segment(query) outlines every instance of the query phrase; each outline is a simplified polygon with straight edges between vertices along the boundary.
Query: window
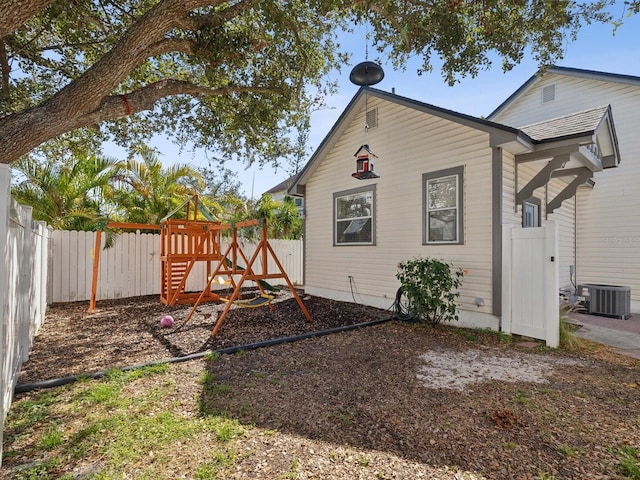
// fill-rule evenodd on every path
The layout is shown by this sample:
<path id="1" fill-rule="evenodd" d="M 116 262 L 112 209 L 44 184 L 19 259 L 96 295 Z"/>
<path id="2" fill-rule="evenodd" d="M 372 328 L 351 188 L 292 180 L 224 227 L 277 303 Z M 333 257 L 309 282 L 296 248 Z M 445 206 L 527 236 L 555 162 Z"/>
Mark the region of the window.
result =
<path id="1" fill-rule="evenodd" d="M 463 192 L 463 174 L 464 168 L 462 166 L 431 173 L 423 174 L 424 222 L 424 235 L 423 244 L 463 244 L 463 210 L 462 206 Z"/>
<path id="2" fill-rule="evenodd" d="M 522 211 L 522 224 L 524 228 L 531 227 L 539 227 L 541 223 L 541 200 L 534 197 L 528 199 L 523 202 Z"/>
<path id="3" fill-rule="evenodd" d="M 334 194 L 334 217 L 335 221 L 334 232 L 334 245 L 373 245 L 375 240 L 374 217 L 375 191 L 375 185 L 370 185 L 360 188 Z"/>

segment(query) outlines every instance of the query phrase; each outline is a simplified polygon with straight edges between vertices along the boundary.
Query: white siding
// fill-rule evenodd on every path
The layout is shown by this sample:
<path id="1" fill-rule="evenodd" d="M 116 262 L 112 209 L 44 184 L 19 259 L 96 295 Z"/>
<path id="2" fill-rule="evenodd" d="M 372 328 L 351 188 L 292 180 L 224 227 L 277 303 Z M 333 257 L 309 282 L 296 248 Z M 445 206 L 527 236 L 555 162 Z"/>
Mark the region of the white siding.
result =
<path id="1" fill-rule="evenodd" d="M 577 262 L 576 269 L 577 283 L 597 283 L 630 286 L 636 312 L 640 303 L 640 187 L 640 135 L 636 132 L 640 121 L 640 87 L 611 81 L 602 81 L 558 74 L 549 74 L 536 82 L 505 110 L 492 120 L 514 126 L 520 126 L 610 103 L 620 149 L 621 161 L 620 167 L 596 173 L 594 177 L 596 184 L 593 189 L 581 188 L 577 194 L 577 244 L 576 248 Z M 552 83 L 556 83 L 556 101 L 541 104 L 541 88 Z M 561 273 L 568 268 L 563 261 Z"/>
<path id="2" fill-rule="evenodd" d="M 489 315 L 492 310 L 492 273 L 491 176 L 492 153 L 486 133 L 424 113 L 378 99 L 369 99 L 369 108 L 378 107 L 378 127 L 364 134 L 362 110 L 323 158 L 306 186 L 306 216 L 305 289 L 351 301 L 352 286 L 357 301 L 390 308 L 399 285 L 396 276 L 398 262 L 419 256 L 440 258 L 468 271 L 461 290 L 461 309 Z M 423 246 L 423 209 L 422 174 L 464 165 L 464 245 Z M 376 184 L 375 220 L 376 224 L 376 246 L 333 246 L 333 193 L 361 187 L 368 184 Z M 374 162 L 379 179 L 359 181 L 351 177 L 356 165 L 354 154 L 362 144 L 367 144 L 378 157 Z M 475 307 L 475 297 L 484 298 L 485 307 Z"/>
<path id="3" fill-rule="evenodd" d="M 566 186 L 566 182 L 561 179 L 554 179 L 545 187 L 540 187 L 531 195 L 541 201 L 541 221 L 552 220 L 558 225 L 559 233 L 559 268 L 560 274 L 559 283 L 561 288 L 571 287 L 570 267 L 575 264 L 575 202 L 573 198 L 564 201 L 560 207 L 550 214 L 546 213 L 546 203 L 551 200 Z M 513 155 L 505 152 L 503 164 L 503 223 L 520 225 L 522 221 L 522 204 L 514 207 L 516 196 L 516 175 L 517 177 L 517 191 L 521 190 L 543 166 L 545 162 L 532 162 L 518 165 L 517 172 L 515 168 Z"/>
<path id="4" fill-rule="evenodd" d="M 502 215 L 504 224 L 514 224 L 519 225 L 521 222 L 521 212 L 515 208 L 516 190 L 516 173 L 514 156 L 508 152 L 503 151 L 503 210 Z"/>

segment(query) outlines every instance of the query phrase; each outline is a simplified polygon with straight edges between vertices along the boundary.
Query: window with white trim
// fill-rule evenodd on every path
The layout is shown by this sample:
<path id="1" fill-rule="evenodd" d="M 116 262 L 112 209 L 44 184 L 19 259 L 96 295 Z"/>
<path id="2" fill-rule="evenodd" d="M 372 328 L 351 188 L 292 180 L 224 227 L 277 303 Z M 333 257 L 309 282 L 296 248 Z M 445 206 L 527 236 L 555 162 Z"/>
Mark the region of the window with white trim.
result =
<path id="1" fill-rule="evenodd" d="M 375 241 L 374 207 L 375 203 L 375 185 L 369 185 L 355 189 L 334 193 L 334 245 L 373 245 Z"/>
<path id="2" fill-rule="evenodd" d="M 423 174 L 423 207 L 424 213 L 423 220 L 424 244 L 463 244 L 463 176 L 464 168 L 461 166 L 439 171 Z"/>

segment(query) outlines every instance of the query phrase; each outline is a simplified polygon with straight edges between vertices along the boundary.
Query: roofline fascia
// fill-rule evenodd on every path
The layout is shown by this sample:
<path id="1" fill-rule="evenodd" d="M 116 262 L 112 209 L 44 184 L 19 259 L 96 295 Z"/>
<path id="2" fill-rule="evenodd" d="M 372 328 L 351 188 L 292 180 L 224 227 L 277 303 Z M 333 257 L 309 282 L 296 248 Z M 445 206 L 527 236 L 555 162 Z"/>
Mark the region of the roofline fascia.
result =
<path id="1" fill-rule="evenodd" d="M 317 158 L 327 146 L 343 120 L 348 117 L 353 107 L 357 102 L 363 92 L 363 88 L 360 88 L 347 105 L 334 124 L 321 142 L 308 161 L 292 182 L 291 186 L 287 189 L 287 193 L 293 195 L 300 194 L 300 190 L 298 188 L 300 181 L 304 179 L 306 175 L 310 170 Z"/>
<path id="2" fill-rule="evenodd" d="M 617 164 L 621 163 L 622 160 L 620 154 L 618 138 L 613 117 L 611 104 L 609 104 L 605 116 L 603 116 L 602 123 L 606 122 L 611 130 L 610 134 L 614 142 L 615 155 L 617 159 Z M 599 124 L 597 131 L 601 126 Z"/>
<path id="3" fill-rule="evenodd" d="M 369 88 L 369 91 L 374 93 L 381 97 L 385 97 L 395 103 L 403 105 L 425 112 L 433 114 L 434 111 L 442 118 L 475 128 L 479 128 L 490 133 L 492 129 L 510 133 L 517 135 L 520 131 L 516 128 L 498 123 L 490 120 L 458 112 L 431 104 L 411 99 L 410 98 L 376 89 Z"/>
<path id="4" fill-rule="evenodd" d="M 509 105 L 525 90 L 532 84 L 540 77 L 540 72 L 536 72 L 505 100 L 495 109 L 486 117 L 489 119 L 493 118 Z"/>
<path id="5" fill-rule="evenodd" d="M 636 86 L 640 86 L 640 77 L 631 75 L 612 73 L 571 67 L 553 66 L 546 70 L 555 73 L 580 77 L 603 81 L 603 80 L 616 82 Z"/>

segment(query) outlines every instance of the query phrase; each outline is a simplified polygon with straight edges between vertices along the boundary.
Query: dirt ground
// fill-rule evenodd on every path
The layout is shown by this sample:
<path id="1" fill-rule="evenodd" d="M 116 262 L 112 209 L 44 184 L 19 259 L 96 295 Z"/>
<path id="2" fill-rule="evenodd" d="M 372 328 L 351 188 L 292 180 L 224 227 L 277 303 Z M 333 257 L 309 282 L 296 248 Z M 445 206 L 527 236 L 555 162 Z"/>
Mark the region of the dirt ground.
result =
<path id="1" fill-rule="evenodd" d="M 327 456 L 318 456 L 327 443 L 374 454 L 391 478 L 463 478 L 434 471 L 445 466 L 476 473 L 471 478 L 506 479 L 623 479 L 615 452 L 620 446 L 640 446 L 640 361 L 614 354 L 606 348 L 592 345 L 577 351 L 551 350 L 527 339 L 508 339 L 495 333 L 467 330 L 445 325 L 434 328 L 393 320 L 375 325 L 311 339 L 221 356 L 217 361 L 201 363 L 231 389 L 227 395 L 198 394 L 209 409 L 261 428 L 288 434 L 247 440 L 244 446 L 264 455 L 252 455 L 233 478 L 277 478 L 278 463 L 294 455 L 307 465 L 310 478 L 333 479 L 376 478 L 359 475 L 362 465 L 330 462 Z M 98 302 L 97 311 L 87 315 L 87 303 L 52 305 L 18 381 L 23 384 L 137 364 L 206 351 L 389 318 L 392 312 L 300 294 L 314 321 L 307 322 L 294 298 L 283 293 L 271 308 L 232 309 L 216 337 L 209 336 L 223 306 L 212 304 L 200 305 L 191 321 L 183 323 L 192 307 L 165 307 L 156 296 Z M 194 364 L 186 362 L 173 371 L 187 384 L 194 384 Z M 161 329 L 159 319 L 168 313 L 177 320 L 172 329 Z"/>

